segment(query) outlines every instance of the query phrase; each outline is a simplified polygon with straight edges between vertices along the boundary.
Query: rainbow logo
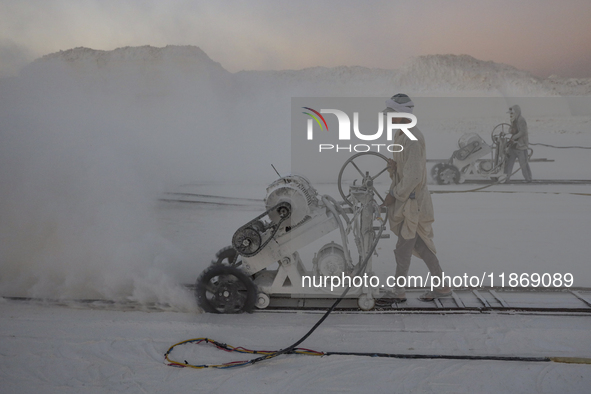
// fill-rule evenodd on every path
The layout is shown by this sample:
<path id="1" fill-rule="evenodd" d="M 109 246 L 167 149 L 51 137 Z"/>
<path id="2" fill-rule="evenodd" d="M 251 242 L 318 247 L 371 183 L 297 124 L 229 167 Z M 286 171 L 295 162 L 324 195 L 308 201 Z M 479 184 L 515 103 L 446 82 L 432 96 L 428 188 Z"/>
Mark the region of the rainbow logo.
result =
<path id="1" fill-rule="evenodd" d="M 323 127 L 321 121 L 320 123 L 320 118 L 324 124 L 324 127 L 325 125 L 328 132 L 328 127 L 326 122 L 323 116 L 317 111 L 311 108 L 307 107 L 301 107 L 308 110 L 314 113 L 315 114 L 312 114 L 308 112 L 301 112 L 304 114 L 308 115 L 314 119 L 319 125 L 321 128 L 322 131 Z"/>

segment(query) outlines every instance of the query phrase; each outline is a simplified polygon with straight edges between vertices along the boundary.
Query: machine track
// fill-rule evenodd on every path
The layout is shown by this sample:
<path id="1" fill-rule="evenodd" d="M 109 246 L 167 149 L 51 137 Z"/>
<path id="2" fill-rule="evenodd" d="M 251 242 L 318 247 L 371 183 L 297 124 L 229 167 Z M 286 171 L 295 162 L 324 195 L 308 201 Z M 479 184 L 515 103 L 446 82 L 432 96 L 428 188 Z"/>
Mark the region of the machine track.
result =
<path id="1" fill-rule="evenodd" d="M 386 298 L 376 300 L 376 307 L 371 311 L 362 311 L 358 306 L 356 298 L 346 298 L 337 306 L 336 310 L 346 313 L 427 313 L 445 314 L 450 313 L 479 313 L 502 312 L 524 314 L 591 314 L 591 288 L 514 288 L 486 287 L 484 288 L 466 288 L 453 290 L 453 296 L 437 299 L 430 302 L 419 301 L 418 297 L 429 289 L 417 289 L 407 290 L 407 302 L 397 304 Z M 306 298 L 272 297 L 269 306 L 262 310 L 255 309 L 255 312 L 274 311 L 324 311 L 334 303 L 335 298 Z"/>
<path id="2" fill-rule="evenodd" d="M 336 313 L 361 313 L 365 314 L 388 313 L 450 314 L 459 313 L 498 313 L 523 314 L 591 315 L 591 288 L 580 287 L 574 288 L 511 288 L 488 287 L 475 289 L 469 288 L 455 289 L 452 296 L 428 302 L 419 301 L 418 297 L 428 289 L 417 289 L 407 290 L 407 302 L 396 304 L 385 298 L 376 301 L 376 307 L 370 311 L 363 311 L 358 307 L 356 298 L 345 298 L 336 309 Z M 166 312 L 176 310 L 172 305 L 157 303 L 141 303 L 133 301 L 98 299 L 49 299 L 26 297 L 1 297 L 8 301 L 86 309 L 130 311 Z M 335 298 L 306 298 L 272 297 L 270 305 L 264 309 L 255 309 L 255 313 L 273 313 L 304 312 L 317 313 L 323 312 L 334 303 Z M 194 291 L 195 285 L 184 285 L 189 291 Z"/>

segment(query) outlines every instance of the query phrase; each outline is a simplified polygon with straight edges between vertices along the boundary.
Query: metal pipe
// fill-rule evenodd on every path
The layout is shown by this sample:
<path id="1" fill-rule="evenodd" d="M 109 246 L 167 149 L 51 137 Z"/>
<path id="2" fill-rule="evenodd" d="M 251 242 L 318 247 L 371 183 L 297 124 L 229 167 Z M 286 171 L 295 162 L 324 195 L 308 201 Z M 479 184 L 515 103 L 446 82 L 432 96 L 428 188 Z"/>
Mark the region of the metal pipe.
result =
<path id="1" fill-rule="evenodd" d="M 334 206 L 341 215 L 344 218 L 348 226 L 350 223 L 350 221 L 347 214 L 340 205 L 332 196 L 328 195 L 323 195 L 323 198 L 326 198 L 333 203 Z"/>
<path id="2" fill-rule="evenodd" d="M 353 267 L 353 265 L 349 250 L 347 236 L 338 212 L 335 206 L 326 196 L 322 196 L 322 200 L 325 205 L 334 216 L 338 224 L 343 244 L 343 248 L 345 253 L 345 257 L 347 261 L 348 267 Z"/>

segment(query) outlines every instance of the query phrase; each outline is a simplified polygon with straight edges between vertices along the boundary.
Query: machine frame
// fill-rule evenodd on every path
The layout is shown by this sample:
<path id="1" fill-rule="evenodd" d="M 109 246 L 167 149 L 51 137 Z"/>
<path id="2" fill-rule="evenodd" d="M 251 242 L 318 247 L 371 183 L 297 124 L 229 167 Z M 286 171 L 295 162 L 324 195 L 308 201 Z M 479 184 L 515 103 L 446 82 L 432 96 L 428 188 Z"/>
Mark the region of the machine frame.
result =
<path id="1" fill-rule="evenodd" d="M 389 238 L 387 234 L 381 235 L 386 223 L 381 214 L 387 211 L 375 199 L 384 200 L 374 186 L 374 180 L 386 171 L 388 159 L 377 152 L 363 152 L 350 157 L 341 168 L 338 179 L 338 189 L 344 201 L 338 202 L 328 194 L 320 196 L 307 179 L 296 175 L 282 177 L 274 182 L 267 188 L 266 211 L 239 228 L 234 234 L 231 246 L 221 249 L 212 263 L 197 279 L 196 294 L 199 305 L 207 312 L 220 313 L 237 313 L 251 310 L 255 307 L 262 309 L 269 306 L 273 297 L 294 298 L 338 298 L 352 279 L 364 275 L 373 276 L 371 257 L 378 242 L 376 232 L 383 238 Z M 371 310 L 380 294 L 379 288 L 364 284 L 360 286 L 352 286 L 345 297 L 356 299 L 359 307 L 364 310 Z M 297 251 L 337 229 L 340 233 L 341 244 L 333 241 L 322 246 L 313 259 L 311 269 L 306 267 Z M 384 167 L 373 175 L 368 171 L 363 171 L 355 161 L 358 157 L 372 155 L 384 161 Z M 346 169 L 356 171 L 358 176 L 349 187 L 347 196 L 343 190 L 343 174 Z M 353 234 L 359 260 L 353 262 L 348 234 Z M 344 284 L 340 286 L 327 283 L 325 277 L 342 276 Z M 303 277 L 310 277 L 315 285 L 325 281 L 323 286 L 303 286 Z M 276 263 L 278 268 L 270 269 Z"/>

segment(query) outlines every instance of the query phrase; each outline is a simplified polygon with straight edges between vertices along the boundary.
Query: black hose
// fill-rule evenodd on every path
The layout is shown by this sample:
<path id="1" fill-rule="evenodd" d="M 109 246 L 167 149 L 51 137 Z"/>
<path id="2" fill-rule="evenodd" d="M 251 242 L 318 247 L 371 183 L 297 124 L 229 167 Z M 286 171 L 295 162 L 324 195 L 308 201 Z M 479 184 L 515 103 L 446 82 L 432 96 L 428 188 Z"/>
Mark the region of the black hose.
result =
<path id="1" fill-rule="evenodd" d="M 415 354 L 399 354 L 377 353 L 366 353 L 344 352 L 328 352 L 324 355 L 349 355 L 354 356 L 377 357 L 390 358 L 413 359 L 450 359 L 473 360 L 486 360 L 509 361 L 548 362 L 553 360 L 548 357 L 532 357 L 510 356 L 493 356 L 461 355 L 437 355 Z"/>
<path id="2" fill-rule="evenodd" d="M 575 146 L 556 146 L 547 144 L 539 143 L 529 143 L 529 145 L 537 145 L 554 148 L 563 149 L 572 149 L 576 148 L 581 149 L 591 149 L 591 147 Z"/>

